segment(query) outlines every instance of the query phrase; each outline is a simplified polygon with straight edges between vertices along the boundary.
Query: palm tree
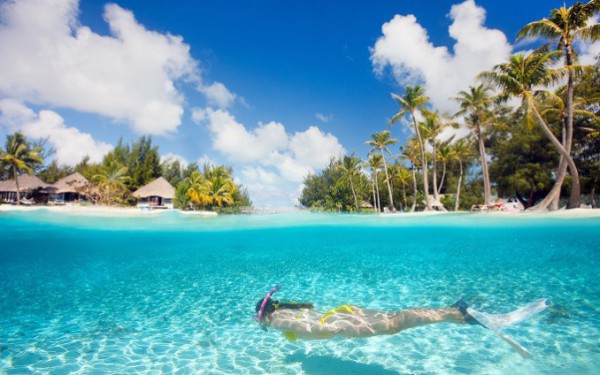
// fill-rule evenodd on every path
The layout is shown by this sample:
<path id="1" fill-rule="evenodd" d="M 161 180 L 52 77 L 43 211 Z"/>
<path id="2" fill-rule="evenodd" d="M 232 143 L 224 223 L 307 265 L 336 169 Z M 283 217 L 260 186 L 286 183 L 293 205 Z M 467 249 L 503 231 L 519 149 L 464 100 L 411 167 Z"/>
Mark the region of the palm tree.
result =
<path id="1" fill-rule="evenodd" d="M 407 85 L 405 88 L 405 94 L 401 97 L 395 94 L 391 94 L 394 99 L 396 99 L 401 108 L 395 116 L 390 120 L 390 126 L 410 113 L 413 123 L 413 129 L 417 137 L 420 149 L 421 159 L 421 164 L 423 168 L 423 181 L 426 210 L 431 211 L 432 209 L 431 203 L 429 197 L 429 188 L 427 166 L 427 161 L 425 155 L 425 149 L 418 125 L 415 116 L 416 112 L 425 109 L 430 97 L 425 95 L 425 90 L 421 85 L 413 86 Z"/>
<path id="2" fill-rule="evenodd" d="M 397 181 L 402 188 L 403 200 L 402 208 L 406 205 L 407 201 L 406 188 L 409 185 L 412 178 L 411 172 L 410 172 L 401 165 L 399 164 L 393 166 L 394 170 L 394 176 L 393 180 Z"/>
<path id="3" fill-rule="evenodd" d="M 217 167 L 205 166 L 204 171 L 204 175 L 196 172 L 186 179 L 186 183 L 189 187 L 187 193 L 189 197 L 195 205 L 204 207 L 230 205 L 234 205 L 234 196 L 238 188 L 231 177 L 228 169 L 222 166 Z"/>
<path id="4" fill-rule="evenodd" d="M 225 175 L 214 174 L 204 181 L 204 201 L 209 205 L 216 205 L 220 207 L 224 205 L 230 206 L 234 204 L 234 195 L 237 191 L 237 187 L 231 178 Z"/>
<path id="5" fill-rule="evenodd" d="M 439 202 L 440 198 L 439 198 L 437 178 L 437 149 L 439 145 L 437 138 L 449 124 L 443 121 L 441 116 L 437 112 L 423 111 L 425 119 L 424 121 L 419 123 L 421 134 L 424 140 L 430 144 L 432 148 L 432 182 L 434 199 Z M 442 210 L 446 210 L 445 209 L 442 205 Z"/>
<path id="6" fill-rule="evenodd" d="M 556 46 L 564 51 L 565 59 L 565 65 L 567 69 L 567 95 L 566 99 L 567 117 L 567 127 L 566 144 L 563 145 L 570 155 L 573 135 L 574 99 L 574 66 L 577 59 L 573 44 L 576 39 L 583 40 L 600 40 L 600 24 L 589 25 L 589 21 L 600 11 L 600 0 L 592 0 L 587 3 L 577 2 L 567 9 L 565 6 L 551 11 L 549 19 L 544 19 L 528 23 L 519 33 L 517 38 L 530 37 L 541 37 L 558 42 Z M 580 207 L 580 183 L 571 170 L 573 181 L 569 207 Z M 557 180 L 562 184 L 568 163 L 565 163 L 561 153 L 561 161 Z M 557 194 L 560 195 L 560 187 Z"/>
<path id="7" fill-rule="evenodd" d="M 460 194 L 462 182 L 463 174 L 463 162 L 468 159 L 471 155 L 471 146 L 463 139 L 459 139 L 451 148 L 451 158 L 459 163 L 459 177 L 458 179 L 456 195 L 454 211 L 458 211 L 460 204 Z"/>
<path id="8" fill-rule="evenodd" d="M 17 133 L 8 136 L 5 145 L 5 150 L 0 149 L 0 167 L 7 170 L 10 177 L 15 179 L 17 194 L 17 205 L 20 205 L 20 190 L 18 176 L 24 172 L 32 176 L 34 172 L 33 168 L 35 164 L 43 163 L 43 159 L 39 155 L 39 150 L 31 148 L 24 135 Z"/>
<path id="9" fill-rule="evenodd" d="M 413 182 L 413 200 L 411 208 L 411 212 L 414 212 L 416 208 L 417 190 L 416 169 L 419 162 L 419 147 L 414 139 L 413 140 L 409 140 L 406 146 L 400 146 L 401 155 L 400 156 L 410 161 L 411 165 L 412 176 Z"/>
<path id="10" fill-rule="evenodd" d="M 474 129 L 477 137 L 484 184 L 484 204 L 488 206 L 491 202 L 491 186 L 487 162 L 487 158 L 482 130 L 482 126 L 486 120 L 492 117 L 490 107 L 493 101 L 491 94 L 491 88 L 482 84 L 475 86 L 470 86 L 468 91 L 460 91 L 454 100 L 458 102 L 461 108 L 454 116 L 466 116 L 466 123 Z"/>
<path id="11" fill-rule="evenodd" d="M 544 98 L 548 99 L 555 98 L 555 95 L 541 88 L 555 82 L 564 76 L 565 69 L 551 69 L 547 66 L 555 61 L 560 51 L 548 52 L 544 49 L 540 49 L 527 55 L 519 54 L 512 56 L 508 63 L 496 65 L 492 71 L 480 73 L 481 78 L 496 85 L 501 90 L 503 98 L 515 97 L 521 99 L 526 115 L 526 120 L 529 124 L 535 120 L 557 150 L 563 157 L 571 171 L 573 179 L 573 188 L 579 192 L 579 175 L 575 164 L 569 152 L 556 137 L 542 116 L 538 107 L 538 98 Z M 576 199 L 571 199 L 567 208 L 574 208 L 579 207 L 579 195 Z"/>
<path id="12" fill-rule="evenodd" d="M 99 174 L 93 176 L 92 179 L 97 182 L 100 194 L 100 198 L 101 202 L 107 205 L 118 203 L 125 198 L 127 189 L 125 184 L 131 181 L 131 177 L 127 175 L 128 171 L 128 168 L 115 161 L 112 161 L 107 165 L 102 166 Z"/>
<path id="13" fill-rule="evenodd" d="M 353 154 L 349 155 L 351 156 L 346 155 L 342 160 L 341 164 L 337 168 L 342 171 L 342 175 L 339 180 L 344 179 L 348 180 L 353 196 L 356 210 L 359 210 L 358 202 L 358 198 L 354 186 L 354 179 L 358 174 L 360 170 L 361 163 L 362 163 L 361 159 L 357 157 Z"/>
<path id="14" fill-rule="evenodd" d="M 197 206 L 204 205 L 205 199 L 204 200 L 205 192 L 205 179 L 203 175 L 197 172 L 193 172 L 185 181 L 186 186 L 188 187 L 187 194 L 191 201 Z"/>
<path id="15" fill-rule="evenodd" d="M 442 144 L 437 148 L 437 158 L 442 164 L 442 175 L 438 189 L 438 195 L 440 194 L 443 187 L 447 170 L 447 163 L 451 160 L 452 156 L 452 149 L 450 145 L 452 138 Z"/>
<path id="16" fill-rule="evenodd" d="M 391 138 L 391 133 L 385 129 L 383 132 L 377 133 L 371 135 L 371 140 L 364 143 L 371 146 L 370 153 L 374 152 L 379 151 L 382 157 L 388 190 L 389 194 L 390 204 L 390 208 L 393 212 L 394 210 L 393 194 L 390 182 L 385 153 L 391 154 L 387 146 L 393 145 L 397 143 L 396 139 Z"/>
<path id="17" fill-rule="evenodd" d="M 557 89 L 555 98 L 547 103 L 547 107 L 542 112 L 542 117 L 550 114 L 554 114 L 558 116 L 561 124 L 562 145 L 571 153 L 572 139 L 569 139 L 568 120 L 568 111 L 566 107 L 566 94 L 567 88 L 564 86 Z M 551 190 L 541 202 L 530 208 L 530 210 L 547 209 L 550 205 L 552 210 L 558 209 L 561 191 L 564 180 L 566 176 L 566 171 L 567 165 L 562 155 L 556 173 L 556 180 Z M 573 115 L 594 118 L 596 117 L 594 113 L 580 108 L 587 102 L 580 98 L 574 100 L 573 107 Z"/>
<path id="18" fill-rule="evenodd" d="M 370 168 L 373 180 L 373 201 L 377 212 L 381 212 L 380 193 L 378 183 L 378 172 L 381 168 L 383 164 L 383 159 L 382 155 L 378 154 L 371 154 L 366 164 L 367 167 Z"/>

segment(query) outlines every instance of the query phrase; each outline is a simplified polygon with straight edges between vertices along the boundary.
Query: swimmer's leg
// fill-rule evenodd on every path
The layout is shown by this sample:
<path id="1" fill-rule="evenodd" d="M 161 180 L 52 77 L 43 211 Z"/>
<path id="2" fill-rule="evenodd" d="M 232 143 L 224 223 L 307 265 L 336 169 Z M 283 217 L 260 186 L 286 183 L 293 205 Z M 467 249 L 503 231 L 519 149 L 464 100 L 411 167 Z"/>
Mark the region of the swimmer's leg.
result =
<path id="1" fill-rule="evenodd" d="M 464 324 L 465 320 L 464 316 L 458 308 L 454 307 L 449 307 L 437 309 L 413 308 L 392 313 L 391 319 L 390 334 L 396 333 L 408 329 L 436 323 L 447 323 Z"/>

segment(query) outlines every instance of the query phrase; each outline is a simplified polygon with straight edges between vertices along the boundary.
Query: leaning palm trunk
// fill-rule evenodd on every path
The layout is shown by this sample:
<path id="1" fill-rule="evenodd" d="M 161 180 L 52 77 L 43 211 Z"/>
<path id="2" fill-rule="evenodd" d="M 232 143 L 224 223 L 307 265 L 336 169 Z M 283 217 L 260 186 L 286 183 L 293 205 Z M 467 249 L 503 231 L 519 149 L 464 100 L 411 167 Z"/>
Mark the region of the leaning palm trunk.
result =
<path id="1" fill-rule="evenodd" d="M 380 192 L 378 184 L 378 176 L 376 171 L 375 174 L 375 183 L 377 198 L 377 202 L 378 212 L 381 212 L 381 205 Z"/>
<path id="2" fill-rule="evenodd" d="M 563 155 L 561 153 L 560 158 L 559 165 L 556 172 L 557 176 L 556 180 L 550 191 L 542 201 L 527 210 L 533 211 L 544 210 L 550 208 L 552 210 L 557 210 L 559 206 L 560 197 L 563 183 L 566 176 L 567 164 Z M 562 144 L 570 154 L 571 149 L 571 145 L 565 123 L 565 117 L 561 115 L 562 129 Z"/>
<path id="3" fill-rule="evenodd" d="M 480 157 L 481 159 L 482 170 L 484 186 L 484 203 L 487 207 L 491 202 L 491 191 L 489 175 L 487 162 L 487 158 L 484 144 L 480 126 L 477 119 L 476 127 L 476 131 L 478 139 Z"/>
<path id="4" fill-rule="evenodd" d="M 13 172 L 15 180 L 16 185 L 16 189 L 17 205 L 19 205 L 21 204 L 20 197 L 20 190 L 17 173 L 16 167 L 13 164 Z"/>
<path id="5" fill-rule="evenodd" d="M 358 201 L 357 197 L 353 184 L 353 180 L 351 176 L 350 175 L 349 181 L 350 179 L 350 184 L 351 190 L 353 194 L 355 204 L 355 208 L 358 212 Z"/>
<path id="6" fill-rule="evenodd" d="M 373 205 L 376 212 L 378 212 L 377 201 L 376 202 L 375 186 L 375 182 L 373 182 L 372 185 L 372 191 Z"/>
<path id="7" fill-rule="evenodd" d="M 462 181 L 463 173 L 462 161 L 459 160 L 459 162 L 460 172 L 457 186 L 457 190 L 455 204 L 454 211 L 458 211 L 459 207 L 460 195 L 461 185 Z"/>
<path id="8" fill-rule="evenodd" d="M 574 106 L 573 105 L 574 90 L 573 73 L 570 68 L 568 69 L 567 98 L 567 150 L 570 157 L 571 145 L 573 137 Z M 578 208 L 580 205 L 580 183 L 578 173 L 575 166 L 570 170 L 572 178 L 572 185 L 570 198 L 568 208 Z M 573 58 L 571 45 L 567 46 L 566 62 L 568 67 L 573 66 Z"/>
<path id="9" fill-rule="evenodd" d="M 530 106 L 540 126 L 555 147 L 560 153 L 564 157 L 565 161 L 571 172 L 573 179 L 573 185 L 575 189 L 575 181 L 577 181 L 577 187 L 579 190 L 579 175 L 575 164 L 569 152 L 554 135 L 551 130 L 545 122 L 535 106 L 530 98 Z M 572 204 L 572 200 L 569 204 L 569 208 L 573 208 Z M 580 201 L 578 196 L 577 203 Z"/>
<path id="10" fill-rule="evenodd" d="M 437 183 L 437 166 L 436 149 L 434 145 L 433 150 L 433 169 L 432 167 L 433 173 L 433 189 L 434 199 L 436 200 L 436 204 L 440 203 L 440 199 L 439 194 Z M 441 211 L 447 211 L 443 205 L 439 206 L 437 207 L 439 207 Z"/>
<path id="11" fill-rule="evenodd" d="M 386 180 L 389 194 L 390 204 L 390 208 L 392 212 L 394 210 L 394 206 L 392 190 L 390 183 L 386 160 L 383 150 L 380 150 L 381 152 L 382 157 L 384 165 L 384 169 L 386 177 Z"/>
<path id="12" fill-rule="evenodd" d="M 576 166 L 572 166 L 564 161 L 564 156 L 561 152 L 561 158 L 557 175 L 557 179 L 553 187 L 547 197 L 551 200 L 548 204 L 545 198 L 540 204 L 536 205 L 535 209 L 545 209 L 552 203 L 552 209 L 558 209 L 562 185 L 566 176 L 566 171 L 568 166 L 572 179 L 571 194 L 567 208 L 578 208 L 580 205 L 580 197 L 581 191 L 578 173 Z M 572 146 L 573 132 L 574 110 L 573 106 L 574 90 L 573 73 L 570 68 L 573 64 L 573 57 L 571 45 L 565 45 L 566 56 L 567 76 L 567 91 L 566 106 L 567 110 L 566 121 L 566 133 L 563 118 L 563 146 L 567 151 L 570 157 Z"/>
<path id="13" fill-rule="evenodd" d="M 416 120 L 414 113 L 411 113 L 413 121 L 413 125 L 416 133 L 419 144 L 423 174 L 423 180 L 424 194 L 426 206 L 426 211 L 431 211 L 432 209 L 431 203 L 429 197 L 428 171 L 427 165 L 427 161 L 425 155 L 423 142 L 421 136 Z"/>
<path id="14" fill-rule="evenodd" d="M 403 208 L 406 204 L 406 200 L 407 201 L 405 185 L 403 183 L 402 187 L 403 199 Z M 403 210 L 404 212 L 404 209 Z"/>
<path id="15" fill-rule="evenodd" d="M 443 164 L 443 171 L 440 183 L 438 189 L 438 195 L 439 197 L 439 193 L 440 195 L 445 179 L 447 166 L 445 161 Z"/>
<path id="16" fill-rule="evenodd" d="M 412 203 L 411 212 L 414 212 L 416 208 L 417 198 L 417 190 L 416 173 L 414 164 L 411 164 L 412 168 L 413 186 L 413 199 Z"/>
<path id="17" fill-rule="evenodd" d="M 433 156 L 432 165 L 432 174 L 433 194 L 436 201 L 439 201 L 438 189 L 437 180 L 437 165 L 436 148 L 434 144 L 432 144 L 432 158 Z"/>

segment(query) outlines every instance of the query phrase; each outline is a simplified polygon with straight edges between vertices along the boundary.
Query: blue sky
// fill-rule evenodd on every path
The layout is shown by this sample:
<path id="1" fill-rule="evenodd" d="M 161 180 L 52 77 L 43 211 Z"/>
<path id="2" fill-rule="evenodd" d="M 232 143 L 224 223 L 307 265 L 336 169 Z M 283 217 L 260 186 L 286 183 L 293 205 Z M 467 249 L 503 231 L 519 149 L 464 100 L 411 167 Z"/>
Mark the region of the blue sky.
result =
<path id="1" fill-rule="evenodd" d="M 97 159 L 121 138 L 128 142 L 144 134 L 152 134 L 162 153 L 190 161 L 207 160 L 234 166 L 236 179 L 247 186 L 257 205 L 295 205 L 303 174 L 320 169 L 329 157 L 353 151 L 364 157 L 368 151 L 364 143 L 371 133 L 383 130 L 398 108 L 389 92 L 401 93 L 405 83 L 425 84 L 437 108 L 451 112 L 455 108 L 447 98 L 472 83 L 473 75 L 500 62 L 515 51 L 531 48 L 531 44 L 515 44 L 515 35 L 525 23 L 547 16 L 552 7 L 563 6 L 563 1 L 448 1 L 420 2 L 379 0 L 367 2 L 317 1 L 129 1 L 23 0 L 16 2 L 2 1 L 0 38 L 0 136 L 19 129 L 27 135 L 48 137 L 62 162 L 72 163 L 87 152 Z M 410 132 L 401 125 L 391 130 L 402 142 Z M 581 46 L 586 59 L 599 52 L 597 46 Z"/>

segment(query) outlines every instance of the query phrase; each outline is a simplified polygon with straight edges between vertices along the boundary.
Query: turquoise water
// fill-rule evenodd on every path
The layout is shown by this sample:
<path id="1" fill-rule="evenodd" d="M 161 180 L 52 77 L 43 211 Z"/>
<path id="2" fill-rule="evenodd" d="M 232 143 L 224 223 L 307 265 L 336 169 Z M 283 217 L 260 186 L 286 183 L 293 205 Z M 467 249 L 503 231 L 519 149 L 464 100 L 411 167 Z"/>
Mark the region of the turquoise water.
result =
<path id="1" fill-rule="evenodd" d="M 598 374 L 600 366 L 600 218 L 578 219 L 537 218 L 528 216 L 504 217 L 482 214 L 422 216 L 367 216 L 304 214 L 213 217 L 183 217 L 174 212 L 156 216 L 125 218 L 85 217 L 40 211 L 0 213 L 0 373 L 100 374 L 104 373 L 265 374 Z M 277 297 L 312 302 L 323 311 L 347 303 L 369 308 L 392 310 L 416 306 L 443 307 L 464 296 L 478 311 L 505 312 L 543 296 L 549 298 L 553 308 L 505 331 L 534 354 L 534 360 L 524 360 L 493 333 L 481 327 L 443 324 L 408 330 L 396 335 L 366 339 L 287 342 L 278 331 L 263 332 L 251 319 L 256 302 L 276 283 L 284 285 Z"/>

